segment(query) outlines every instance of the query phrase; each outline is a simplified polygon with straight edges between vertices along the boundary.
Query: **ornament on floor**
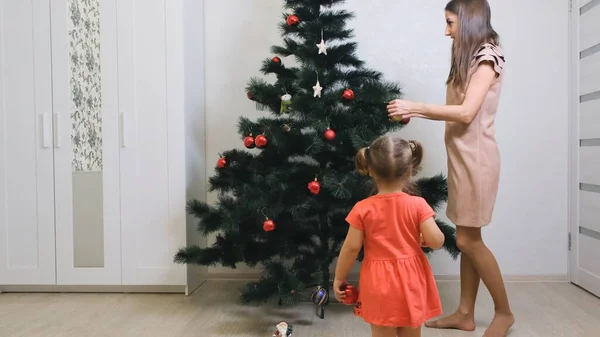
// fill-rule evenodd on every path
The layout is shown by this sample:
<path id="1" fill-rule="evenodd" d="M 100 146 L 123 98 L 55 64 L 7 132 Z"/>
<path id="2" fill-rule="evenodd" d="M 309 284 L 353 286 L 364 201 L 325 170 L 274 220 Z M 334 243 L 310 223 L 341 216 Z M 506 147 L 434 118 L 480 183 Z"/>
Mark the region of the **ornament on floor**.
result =
<path id="1" fill-rule="evenodd" d="M 290 325 L 285 322 L 280 322 L 280 323 L 276 325 L 276 332 L 271 336 L 274 337 L 290 337 L 292 334 L 292 329 L 293 331 L 292 325 Z"/>
<path id="2" fill-rule="evenodd" d="M 255 145 L 259 148 L 263 148 L 268 144 L 267 137 L 263 134 L 256 136 L 254 143 L 255 141 Z"/>
<path id="3" fill-rule="evenodd" d="M 286 93 L 287 94 L 282 95 L 281 98 L 281 104 L 280 113 L 285 113 L 289 112 L 289 108 L 292 102 L 292 97 L 291 95 Z"/>
<path id="4" fill-rule="evenodd" d="M 288 16 L 286 21 L 287 25 L 291 27 L 291 26 L 295 26 L 299 24 L 300 22 L 300 20 L 297 15 L 293 14 L 289 16 Z"/>
<path id="5" fill-rule="evenodd" d="M 315 195 L 318 195 L 320 192 L 321 186 L 319 182 L 318 181 L 317 177 L 315 177 L 314 180 L 308 183 L 308 188 L 311 193 Z"/>
<path id="6" fill-rule="evenodd" d="M 276 63 L 277 64 L 281 64 L 281 60 L 278 56 L 274 56 L 276 57 L 273 57 L 272 62 Z"/>
<path id="7" fill-rule="evenodd" d="M 355 98 L 355 94 L 354 94 L 353 90 L 349 89 L 345 89 L 347 90 L 344 90 L 342 97 L 347 100 L 353 100 Z"/>
<path id="8" fill-rule="evenodd" d="M 323 88 L 321 86 L 319 82 L 319 78 L 318 73 L 317 71 L 317 81 L 315 85 L 313 87 L 314 93 L 313 97 L 321 97 L 322 91 Z"/>
<path id="9" fill-rule="evenodd" d="M 336 135 L 335 131 L 332 130 L 328 127 L 326 131 L 324 133 L 324 138 L 329 141 L 331 141 L 335 139 Z"/>
<path id="10" fill-rule="evenodd" d="M 341 290 L 345 292 L 345 297 L 343 301 L 343 304 L 350 305 L 354 305 L 358 300 L 358 289 L 355 287 L 347 283 L 346 283 L 342 285 Z"/>
<path id="11" fill-rule="evenodd" d="M 327 46 L 324 40 L 323 35 L 323 30 L 321 30 L 321 42 L 315 46 L 319 47 L 317 48 L 319 49 L 318 54 L 323 54 L 327 55 Z"/>
<path id="12" fill-rule="evenodd" d="M 263 230 L 266 232 L 270 232 L 274 230 L 275 230 L 275 224 L 273 220 L 269 219 L 269 217 L 264 213 L 265 209 L 264 207 L 261 211 L 264 217 L 265 215 L 265 220 L 263 223 Z"/>
<path id="13" fill-rule="evenodd" d="M 253 149 L 255 146 L 255 140 L 251 133 L 250 134 L 250 135 L 246 137 L 245 136 L 244 143 L 245 147 L 249 149 Z"/>
<path id="14" fill-rule="evenodd" d="M 316 314 L 319 318 L 323 319 L 324 317 L 324 306 L 328 304 L 329 296 L 328 291 L 319 285 L 311 294 L 311 300 L 316 306 Z"/>
<path id="15" fill-rule="evenodd" d="M 222 156 L 218 159 L 217 163 L 217 167 L 219 168 L 223 168 L 225 167 L 227 163 L 226 159 Z"/>

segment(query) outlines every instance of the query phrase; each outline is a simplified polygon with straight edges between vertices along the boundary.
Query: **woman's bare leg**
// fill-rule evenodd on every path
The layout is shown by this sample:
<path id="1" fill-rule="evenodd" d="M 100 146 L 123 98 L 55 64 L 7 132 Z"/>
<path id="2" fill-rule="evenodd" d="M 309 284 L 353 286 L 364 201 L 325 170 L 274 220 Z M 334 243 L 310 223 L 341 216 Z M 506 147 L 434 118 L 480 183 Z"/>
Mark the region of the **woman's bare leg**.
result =
<path id="1" fill-rule="evenodd" d="M 397 336 L 400 337 L 421 337 L 421 327 L 415 328 L 407 327 L 403 327 L 401 328 L 397 328 Z"/>
<path id="2" fill-rule="evenodd" d="M 371 325 L 372 337 L 396 337 L 397 335 L 397 328 L 391 327 L 385 327 L 381 326 Z"/>
<path id="3" fill-rule="evenodd" d="M 494 302 L 495 310 L 494 318 L 489 327 L 484 334 L 484 337 L 505 337 L 514 323 L 514 318 L 509 303 L 500 269 L 494 255 L 484 243 L 481 236 L 481 228 L 473 228 L 459 227 L 458 230 L 457 242 L 462 252 L 470 257 L 483 282 L 488 289 Z"/>
<path id="4" fill-rule="evenodd" d="M 461 254 L 460 271 L 460 281 L 461 289 L 459 306 L 453 314 L 442 318 L 425 323 L 426 327 L 441 329 L 456 329 L 466 331 L 475 331 L 474 313 L 476 300 L 480 282 L 480 277 L 471 259 L 465 254 Z"/>
<path id="5" fill-rule="evenodd" d="M 452 328 L 472 331 L 475 327 L 473 316 L 475 300 L 480 277 L 490 292 L 495 306 L 495 317 L 483 337 L 505 337 L 514 322 L 514 317 L 510 308 L 500 270 L 494 255 L 484 243 L 481 236 L 481 228 L 473 228 L 457 226 L 457 244 L 462 253 L 461 258 L 461 298 L 458 310 L 454 314 L 436 321 L 431 322 L 425 325 L 434 328 Z"/>

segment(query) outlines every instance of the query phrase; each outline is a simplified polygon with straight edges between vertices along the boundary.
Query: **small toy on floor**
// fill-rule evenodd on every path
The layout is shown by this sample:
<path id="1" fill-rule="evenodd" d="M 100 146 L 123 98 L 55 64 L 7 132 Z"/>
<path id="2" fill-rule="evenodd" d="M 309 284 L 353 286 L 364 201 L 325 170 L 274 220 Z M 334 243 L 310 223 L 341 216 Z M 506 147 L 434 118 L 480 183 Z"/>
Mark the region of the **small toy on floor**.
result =
<path id="1" fill-rule="evenodd" d="M 280 322 L 280 323 L 276 325 L 277 331 L 271 336 L 274 337 L 290 337 L 292 333 L 292 326 L 287 324 L 286 322 Z"/>

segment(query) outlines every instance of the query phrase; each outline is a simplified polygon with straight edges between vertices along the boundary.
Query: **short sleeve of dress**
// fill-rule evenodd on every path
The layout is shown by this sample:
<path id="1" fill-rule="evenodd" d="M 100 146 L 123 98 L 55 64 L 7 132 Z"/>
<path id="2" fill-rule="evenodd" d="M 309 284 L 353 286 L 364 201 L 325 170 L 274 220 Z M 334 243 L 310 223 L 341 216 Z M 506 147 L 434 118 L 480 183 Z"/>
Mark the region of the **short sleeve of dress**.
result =
<path id="1" fill-rule="evenodd" d="M 362 213 L 362 208 L 360 203 L 357 203 L 352 209 L 349 213 L 346 218 L 346 220 L 349 224 L 351 226 L 359 230 L 364 230 L 363 218 Z"/>
<path id="2" fill-rule="evenodd" d="M 475 62 L 477 66 L 482 62 L 487 61 L 491 62 L 495 71 L 498 75 L 502 74 L 504 69 L 505 59 L 502 50 L 497 46 L 487 43 L 486 43 L 477 51 L 475 58 Z"/>
<path id="3" fill-rule="evenodd" d="M 419 198 L 418 207 L 418 214 L 419 224 L 423 223 L 427 219 L 435 216 L 435 213 L 430 205 L 423 198 Z"/>

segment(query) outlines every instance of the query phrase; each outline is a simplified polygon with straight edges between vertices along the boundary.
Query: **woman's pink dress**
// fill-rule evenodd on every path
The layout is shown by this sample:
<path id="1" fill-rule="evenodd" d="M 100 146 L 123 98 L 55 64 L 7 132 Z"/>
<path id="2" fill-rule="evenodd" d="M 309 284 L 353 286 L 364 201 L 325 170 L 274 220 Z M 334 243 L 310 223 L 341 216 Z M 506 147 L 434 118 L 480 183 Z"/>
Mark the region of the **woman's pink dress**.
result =
<path id="1" fill-rule="evenodd" d="M 484 44 L 475 55 L 470 74 L 472 75 L 477 68 L 482 62 L 486 61 L 492 64 L 497 76 L 489 89 L 485 98 L 479 110 L 470 124 L 466 124 L 458 122 L 446 122 L 445 140 L 447 153 L 448 177 L 448 193 L 447 216 L 455 225 L 467 227 L 482 227 L 488 225 L 491 221 L 498 190 L 500 167 L 500 156 L 495 137 L 495 119 L 504 77 L 504 57 L 501 49 L 491 44 Z M 461 105 L 464 99 L 464 93 L 448 84 L 446 105 Z"/>

